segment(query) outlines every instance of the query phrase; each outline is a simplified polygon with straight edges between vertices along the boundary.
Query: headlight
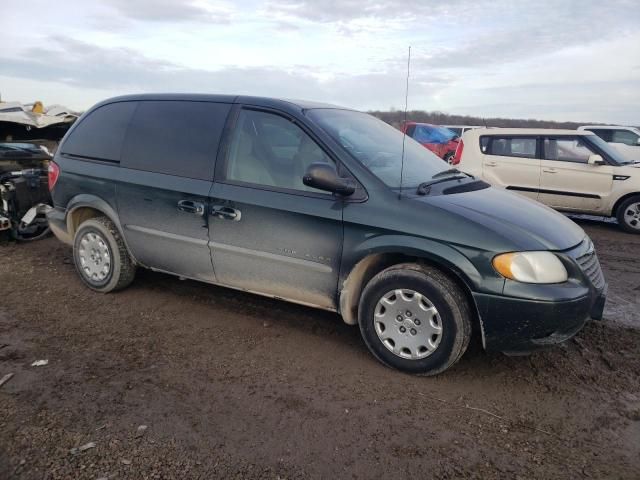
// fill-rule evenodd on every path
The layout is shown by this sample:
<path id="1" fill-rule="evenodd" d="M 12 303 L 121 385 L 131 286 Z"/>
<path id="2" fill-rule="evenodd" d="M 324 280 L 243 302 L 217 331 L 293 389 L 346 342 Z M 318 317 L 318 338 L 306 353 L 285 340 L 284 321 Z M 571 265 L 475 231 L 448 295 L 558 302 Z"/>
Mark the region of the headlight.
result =
<path id="1" fill-rule="evenodd" d="M 565 267 L 556 255 L 547 251 L 539 251 L 535 252 L 519 252 L 507 253 L 496 256 L 493 260 L 493 265 L 496 271 L 506 278 L 521 282 L 543 284 L 559 283 L 567 281 L 568 275 Z"/>

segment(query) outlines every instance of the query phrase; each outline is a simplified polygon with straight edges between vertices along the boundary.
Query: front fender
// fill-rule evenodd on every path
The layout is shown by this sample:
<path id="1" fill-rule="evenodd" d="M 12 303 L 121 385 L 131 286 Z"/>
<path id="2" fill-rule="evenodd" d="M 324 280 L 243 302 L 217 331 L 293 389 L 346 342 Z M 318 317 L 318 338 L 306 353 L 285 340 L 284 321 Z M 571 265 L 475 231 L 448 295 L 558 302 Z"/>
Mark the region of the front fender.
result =
<path id="1" fill-rule="evenodd" d="M 404 235 L 381 235 L 367 239 L 351 250 L 347 258 L 343 258 L 343 268 L 340 270 L 348 275 L 355 265 L 370 255 L 387 254 L 399 254 L 412 257 L 422 258 L 455 274 L 473 291 L 480 290 L 483 282 L 483 277 L 474 264 L 460 251 L 449 245 L 436 241 L 423 238 Z"/>
<path id="2" fill-rule="evenodd" d="M 411 258 L 421 259 L 456 277 L 465 289 L 472 307 L 479 321 L 480 329 L 484 340 L 484 328 L 473 296 L 474 292 L 482 291 L 503 292 L 504 280 L 493 274 L 485 275 L 469 260 L 469 256 L 482 258 L 478 263 L 490 265 L 490 254 L 466 249 L 423 238 L 404 235 L 380 235 L 368 238 L 356 245 L 347 245 L 341 268 L 340 293 L 340 312 L 346 324 L 358 324 L 358 306 L 361 293 L 369 280 L 380 271 L 394 264 L 404 262 Z"/>

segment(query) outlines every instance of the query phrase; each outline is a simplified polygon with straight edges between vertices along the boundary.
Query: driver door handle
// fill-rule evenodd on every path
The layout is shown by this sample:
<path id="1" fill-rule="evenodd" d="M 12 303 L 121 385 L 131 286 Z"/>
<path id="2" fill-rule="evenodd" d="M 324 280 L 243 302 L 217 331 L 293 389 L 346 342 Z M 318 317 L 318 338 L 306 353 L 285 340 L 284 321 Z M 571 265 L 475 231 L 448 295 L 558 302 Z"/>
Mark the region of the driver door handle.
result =
<path id="1" fill-rule="evenodd" d="M 557 170 L 555 169 L 543 169 L 543 172 L 546 173 L 557 173 Z"/>
<path id="2" fill-rule="evenodd" d="M 491 162 L 485 162 L 485 166 L 493 167 L 497 166 L 497 162 L 493 162 L 493 161 Z"/>
<path id="3" fill-rule="evenodd" d="M 220 205 L 213 205 L 211 215 L 217 218 L 238 221 L 241 219 L 241 211 L 237 209 L 228 206 Z"/>

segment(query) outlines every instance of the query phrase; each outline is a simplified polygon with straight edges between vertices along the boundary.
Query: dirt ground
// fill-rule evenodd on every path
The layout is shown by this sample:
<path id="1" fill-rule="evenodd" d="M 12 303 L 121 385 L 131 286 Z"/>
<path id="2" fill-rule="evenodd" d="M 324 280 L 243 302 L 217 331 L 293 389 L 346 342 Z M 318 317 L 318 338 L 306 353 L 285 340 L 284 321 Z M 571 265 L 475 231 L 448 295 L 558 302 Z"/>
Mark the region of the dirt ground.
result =
<path id="1" fill-rule="evenodd" d="M 0 389 L 0 479 L 289 478 L 640 478 L 640 259 L 640 236 L 625 234 L 609 223 L 580 221 L 595 242 L 611 290 L 603 322 L 592 322 L 573 340 L 563 346 L 525 358 L 484 353 L 476 344 L 451 371 L 435 378 L 412 377 L 383 367 L 367 352 L 356 328 L 344 325 L 337 315 L 141 270 L 131 288 L 117 294 L 99 295 L 83 287 L 72 266 L 70 249 L 53 238 L 30 244 L 0 246 L 0 376 L 15 373 Z M 90 442 L 96 446 L 73 454 L 70 450 Z M 48 366 L 32 367 L 31 362 L 47 358 Z"/>

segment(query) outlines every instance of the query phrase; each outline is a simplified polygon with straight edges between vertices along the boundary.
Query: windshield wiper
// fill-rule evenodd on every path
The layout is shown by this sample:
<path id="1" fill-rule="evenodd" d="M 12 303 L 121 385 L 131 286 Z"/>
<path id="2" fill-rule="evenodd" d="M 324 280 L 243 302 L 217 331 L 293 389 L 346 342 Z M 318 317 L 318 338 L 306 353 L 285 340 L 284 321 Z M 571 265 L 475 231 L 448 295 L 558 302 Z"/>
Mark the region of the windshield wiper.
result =
<path id="1" fill-rule="evenodd" d="M 460 180 L 471 176 L 460 171 L 458 175 L 453 175 L 440 178 L 426 182 L 422 182 L 417 188 L 417 195 L 427 195 L 429 192 L 431 186 L 435 184 L 453 180 Z M 440 174 L 438 174 L 431 178 L 433 178 Z M 440 172 L 443 174 L 444 172 Z"/>

